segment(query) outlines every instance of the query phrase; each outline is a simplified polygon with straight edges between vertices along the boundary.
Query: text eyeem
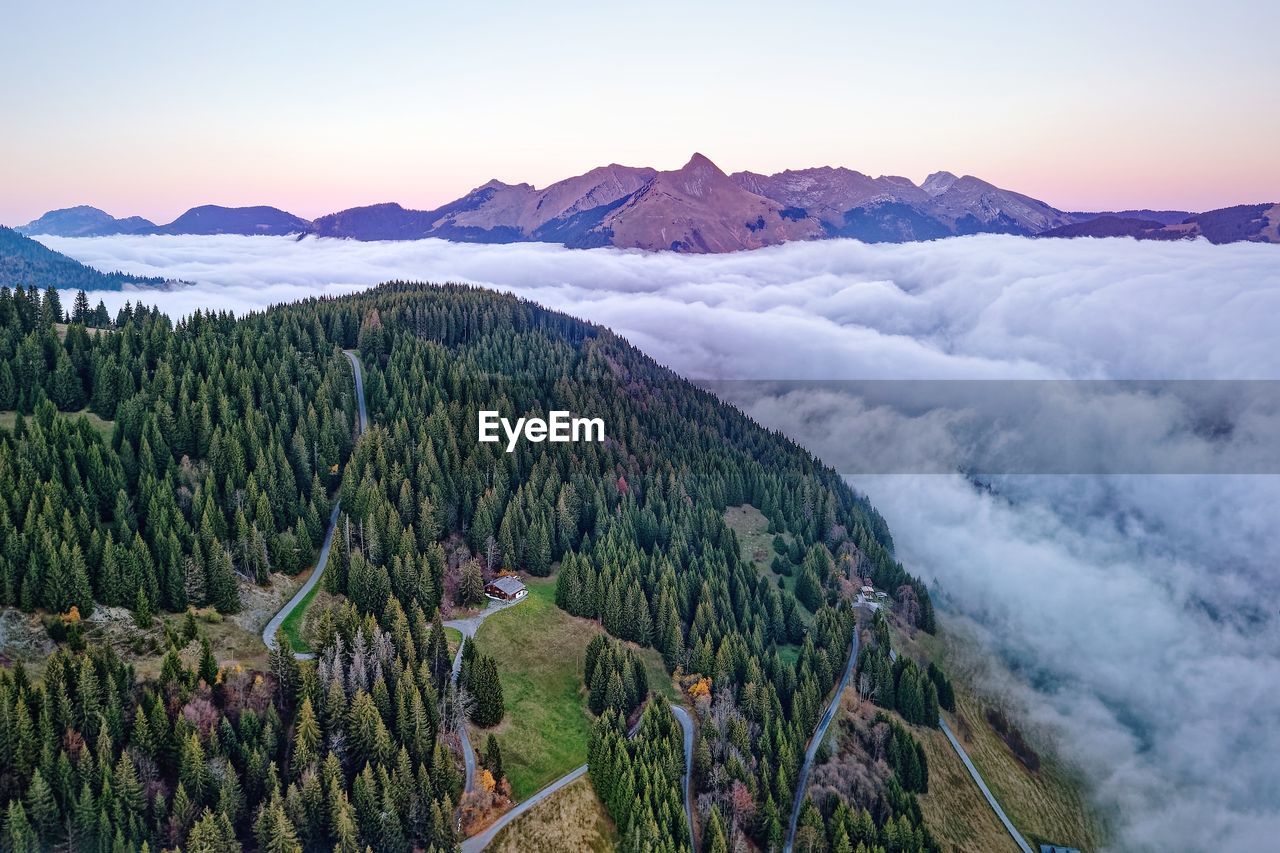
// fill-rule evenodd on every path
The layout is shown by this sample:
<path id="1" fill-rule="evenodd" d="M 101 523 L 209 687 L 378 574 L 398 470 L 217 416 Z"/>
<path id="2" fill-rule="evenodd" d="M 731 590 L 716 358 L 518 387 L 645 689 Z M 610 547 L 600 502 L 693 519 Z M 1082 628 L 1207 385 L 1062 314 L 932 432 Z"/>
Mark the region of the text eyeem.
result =
<path id="1" fill-rule="evenodd" d="M 605 438 L 604 419 L 572 417 L 568 411 L 552 410 L 547 419 L 536 417 L 521 417 L 513 423 L 492 410 L 480 410 L 478 414 L 479 441 L 483 443 L 495 443 L 500 441 L 499 427 L 506 436 L 506 452 L 512 453 L 521 438 L 534 443 L 549 442 L 603 442 Z"/>

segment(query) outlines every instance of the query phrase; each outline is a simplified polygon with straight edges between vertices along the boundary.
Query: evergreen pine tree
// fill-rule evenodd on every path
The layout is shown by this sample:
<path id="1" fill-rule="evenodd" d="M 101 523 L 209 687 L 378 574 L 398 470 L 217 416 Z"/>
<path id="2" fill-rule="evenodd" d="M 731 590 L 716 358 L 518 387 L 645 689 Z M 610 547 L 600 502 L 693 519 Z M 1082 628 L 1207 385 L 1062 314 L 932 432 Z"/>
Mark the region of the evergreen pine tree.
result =
<path id="1" fill-rule="evenodd" d="M 152 617 L 151 602 L 144 589 L 139 587 L 135 596 L 134 609 L 133 613 L 135 624 L 139 627 L 144 629 L 152 627 Z"/>
<path id="2" fill-rule="evenodd" d="M 212 650 L 212 646 L 208 638 L 201 638 L 201 652 L 197 670 L 198 678 L 202 680 L 209 686 L 213 686 L 217 681 L 219 669 Z"/>
<path id="3" fill-rule="evenodd" d="M 501 782 L 505 775 L 500 748 L 495 736 L 491 733 L 487 736 L 484 754 L 484 765 L 490 772 L 496 782 Z"/>
<path id="4" fill-rule="evenodd" d="M 26 790 L 26 813 L 29 817 L 31 826 L 43 843 L 51 845 L 58 827 L 60 812 L 52 790 L 39 769 L 36 769 Z"/>
<path id="5" fill-rule="evenodd" d="M 304 696 L 299 710 L 295 727 L 294 749 L 292 759 L 292 765 L 295 778 L 299 775 L 318 758 L 318 748 L 320 740 L 320 730 L 313 709 L 310 696 Z"/>
<path id="6" fill-rule="evenodd" d="M 8 808 L 4 834 L 7 841 L 6 850 L 15 853 L 39 853 L 41 846 L 39 837 L 36 830 L 29 822 L 26 810 L 20 801 L 15 799 L 10 801 Z"/>

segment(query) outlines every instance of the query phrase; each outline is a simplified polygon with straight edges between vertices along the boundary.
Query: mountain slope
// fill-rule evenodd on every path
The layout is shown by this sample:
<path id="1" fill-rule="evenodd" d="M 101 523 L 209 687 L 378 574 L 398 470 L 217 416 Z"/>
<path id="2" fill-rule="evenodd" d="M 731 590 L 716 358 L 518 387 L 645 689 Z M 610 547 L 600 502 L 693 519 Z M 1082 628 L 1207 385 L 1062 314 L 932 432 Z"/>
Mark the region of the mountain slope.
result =
<path id="1" fill-rule="evenodd" d="M 1280 204 L 1274 203 L 1235 206 L 1201 213 L 1189 218 L 1181 227 L 1189 227 L 1193 235 L 1202 235 L 1215 244 L 1242 241 L 1280 243 Z"/>
<path id="2" fill-rule="evenodd" d="M 557 242 L 575 246 L 601 243 L 586 235 L 618 200 L 638 190 L 657 172 L 652 169 L 612 165 L 598 168 L 538 190 L 529 184 L 508 184 L 494 180 L 437 209 L 425 211 L 406 209 L 396 204 L 383 204 L 346 210 L 318 218 L 313 225 L 316 235 L 359 239 L 417 239 L 432 237 L 469 242 L 501 242 L 534 241 Z"/>
<path id="3" fill-rule="evenodd" d="M 1071 223 L 1046 230 L 1036 236 L 1048 238 L 1106 237 L 1133 237 L 1139 239 L 1180 239 L 1183 235 L 1178 233 L 1162 231 L 1165 226 L 1160 222 L 1155 220 L 1109 215 L 1101 215 L 1081 222 Z"/>
<path id="4" fill-rule="evenodd" d="M 1049 229 L 1037 236 L 1054 238 L 1126 236 L 1141 240 L 1172 240 L 1202 237 L 1216 244 L 1247 242 L 1280 243 L 1280 204 L 1266 203 L 1262 204 L 1236 206 L 1190 215 L 1180 222 L 1167 224 L 1157 220 L 1104 215 L 1080 222 Z"/>
<path id="5" fill-rule="evenodd" d="M 973 176 L 956 177 L 947 172 L 931 174 L 921 187 L 932 197 L 929 209 L 950 226 L 955 234 L 991 233 L 1032 234 L 1071 222 L 1066 214 L 1038 200 L 1022 194 L 1000 188 Z"/>
<path id="6" fill-rule="evenodd" d="M 862 173 L 842 167 L 820 167 L 800 170 L 789 170 L 771 175 L 743 172 L 734 173 L 731 177 L 739 186 L 751 192 L 774 200 L 790 208 L 800 209 L 817 218 L 829 229 L 837 227 L 843 222 L 846 212 L 858 208 L 893 202 L 922 205 L 928 202 L 928 195 L 905 178 L 886 176 L 872 178 Z"/>
<path id="7" fill-rule="evenodd" d="M 176 324 L 146 308 L 122 313 L 114 334 L 91 334 L 73 323 L 60 338 L 41 293 L 0 301 L 0 335 L 16 345 L 0 355 L 0 407 L 33 414 L 0 431 L 1 606 L 45 611 L 50 627 L 87 652 L 48 655 L 42 680 L 0 667 L 0 713 L 18 746 L 0 753 L 0 808 L 12 817 L 34 802 L 32 822 L 11 817 L 25 849 L 56 849 L 77 841 L 79 805 L 102 794 L 145 804 L 137 761 L 154 789 L 197 804 L 233 793 L 241 820 L 206 814 L 192 831 L 233 850 L 253 839 L 255 824 L 286 837 L 334 838 L 302 808 L 285 810 L 273 767 L 316 788 L 322 766 L 346 838 L 371 839 L 381 849 L 457 849 L 453 809 L 488 808 L 467 796 L 435 702 L 450 689 L 450 657 L 440 610 L 483 603 L 483 583 L 502 568 L 540 577 L 560 610 L 661 657 L 666 671 L 693 674 L 693 713 L 727 724 L 702 727 L 708 743 L 699 790 L 720 808 L 759 790 L 768 819 L 740 826 L 761 850 L 781 833 L 778 816 L 791 802 L 800 757 L 853 646 L 856 616 L 848 605 L 851 575 L 896 592 L 909 626 L 935 630 L 928 589 L 895 559 L 883 518 L 835 472 L 797 445 L 657 364 L 612 332 L 510 296 L 467 287 L 395 284 L 344 297 L 286 304 L 240 318 L 198 311 Z M 629 796 L 604 796 L 629 848 L 687 849 L 689 841 L 675 773 L 682 745 L 674 718 L 647 713 L 642 737 L 662 736 L 671 749 L 645 749 L 600 775 L 627 746 L 623 713 L 652 693 L 646 666 L 616 665 L 608 644 L 581 671 L 603 705 L 586 752 L 599 784 L 639 792 L 662 777 L 662 805 L 642 822 L 628 820 Z M 318 606 L 314 670 L 280 650 L 269 660 L 215 660 L 206 620 L 151 627 L 152 613 L 211 607 L 233 621 L 278 571 L 296 575 L 324 545 L 327 514 L 337 501 L 339 518 L 323 583 L 342 602 Z M 521 441 L 510 451 L 475 438 L 477 412 L 492 407 L 509 416 L 567 410 L 604 420 L 608 438 L 597 441 Z M 469 641 L 459 663 L 473 724 L 511 732 L 497 670 L 509 688 L 531 674 Z M 743 503 L 764 508 L 796 580 L 782 588 L 745 557 L 723 511 Z M 171 825 L 127 805 L 99 810 L 94 832 L 127 850 L 172 843 Z M 65 706 L 44 758 L 85 795 L 65 801 L 49 793 L 27 699 L 45 709 Z M 934 849 L 909 795 L 868 825 L 868 834 L 903 833 Z M 355 437 L 351 366 L 341 351 L 355 347 L 365 370 L 373 428 Z M 119 644 L 143 668 L 128 669 L 96 631 L 111 622 L 140 642 Z M 69 757 L 97 735 L 92 780 L 80 782 Z M 483 757 L 498 782 L 522 760 L 516 749 Z M 58 417 L 85 407 L 116 425 L 109 442 L 81 418 Z M 158 739 L 176 731 L 183 759 L 156 761 Z M 128 719 L 137 718 L 113 735 L 100 720 Z M 82 623 L 97 605 L 122 609 Z M 382 724 L 382 706 L 397 708 L 392 726 Z M 217 767 L 216 786 L 197 771 Z M 575 682 L 564 701 L 581 703 Z"/>
<path id="8" fill-rule="evenodd" d="M 958 177 L 949 172 L 933 172 L 919 187 L 906 178 L 895 176 L 870 177 L 856 171 L 840 168 L 824 167 L 764 175 L 744 171 L 732 177 L 743 188 L 819 219 L 827 235 L 853 237 L 871 242 L 897 242 L 985 232 L 1031 234 L 1071 221 L 1067 215 L 1034 198 L 1000 188 L 972 176 Z"/>
<path id="9" fill-rule="evenodd" d="M 702 154 L 695 154 L 683 168 L 669 171 L 609 164 L 537 189 L 532 184 L 492 180 L 433 210 L 417 210 L 390 203 L 348 208 L 310 221 L 273 207 L 195 207 L 167 225 L 152 227 L 143 219 L 116 220 L 98 209 L 83 207 L 50 212 L 20 230 L 74 236 L 121 233 L 285 235 L 302 234 L 361 240 L 411 240 L 431 237 L 476 243 L 551 242 L 574 248 L 609 246 L 656 251 L 715 253 L 751 249 L 797 240 L 844 237 L 870 242 L 905 242 L 986 233 L 1032 236 L 1129 236 L 1151 239 L 1203 236 L 1214 242 L 1276 242 L 1280 214 L 1268 212 L 1273 205 L 1248 205 L 1197 214 L 1175 211 L 1132 210 L 1115 213 L 1064 212 L 1031 196 L 1005 189 L 971 175 L 934 171 L 919 186 L 905 176 L 872 176 L 842 167 L 821 167 L 766 174 L 744 171 L 728 176 Z"/>
<path id="10" fill-rule="evenodd" d="M 523 239 L 562 243 L 578 247 L 607 244 L 594 234 L 604 216 L 622 200 L 644 187 L 657 172 L 652 169 L 611 164 L 552 184 L 540 191 L 528 184 L 513 185 L 492 181 L 463 199 L 437 211 L 440 215 L 433 227 L 432 235 L 455 239 L 468 234 L 512 236 L 517 234 Z"/>
<path id="11" fill-rule="evenodd" d="M 13 230 L 25 235 L 48 235 L 70 237 L 102 236 L 140 232 L 155 227 L 154 223 L 137 216 L 118 219 L 97 208 L 85 205 L 50 211 L 39 218 Z"/>
<path id="12" fill-rule="evenodd" d="M 83 264 L 9 228 L 0 225 L 0 285 L 11 288 L 24 287 L 95 290 L 120 290 L 126 284 L 158 286 L 166 283 L 164 279 L 140 277 L 118 272 L 104 273 Z"/>
<path id="13" fill-rule="evenodd" d="M 792 217 L 782 204 L 747 191 L 738 185 L 703 155 L 696 153 L 685 166 L 673 172 L 661 172 L 602 219 L 597 231 L 617 247 L 704 253 L 757 248 L 793 240 L 813 239 L 822 235 L 818 222 L 807 217 Z"/>
<path id="14" fill-rule="evenodd" d="M 382 203 L 346 209 L 320 217 L 313 221 L 313 231 L 317 236 L 344 238 L 367 241 L 380 240 L 404 240 L 419 239 L 425 236 L 431 225 L 431 212 L 406 209 L 397 203 Z"/>
<path id="15" fill-rule="evenodd" d="M 527 241 L 554 242 L 577 248 L 610 245 L 629 248 L 694 252 L 724 252 L 822 236 L 817 222 L 789 216 L 782 205 L 740 188 L 703 155 L 696 155 L 682 169 L 669 172 L 611 164 L 553 184 L 540 190 L 529 184 L 510 184 L 494 180 L 433 211 L 415 211 L 388 204 L 350 210 L 317 219 L 316 234 L 361 239 L 413 239 L 432 236 L 457 241 L 496 243 Z"/>
<path id="16" fill-rule="evenodd" d="M 271 206 L 227 207 L 216 205 L 205 205 L 190 209 L 169 224 L 152 229 L 151 233 L 174 235 L 188 234 L 195 235 L 235 234 L 244 235 L 267 235 L 276 236 L 309 233 L 311 229 L 311 222 Z"/>
<path id="17" fill-rule="evenodd" d="M 1117 218 L 1154 221 L 1161 225 L 1171 225 L 1180 223 L 1197 214 L 1191 211 L 1139 209 L 1130 209 L 1117 211 L 1081 212 L 1070 212 L 1066 215 L 1076 222 L 1082 222 L 1106 216 Z"/>

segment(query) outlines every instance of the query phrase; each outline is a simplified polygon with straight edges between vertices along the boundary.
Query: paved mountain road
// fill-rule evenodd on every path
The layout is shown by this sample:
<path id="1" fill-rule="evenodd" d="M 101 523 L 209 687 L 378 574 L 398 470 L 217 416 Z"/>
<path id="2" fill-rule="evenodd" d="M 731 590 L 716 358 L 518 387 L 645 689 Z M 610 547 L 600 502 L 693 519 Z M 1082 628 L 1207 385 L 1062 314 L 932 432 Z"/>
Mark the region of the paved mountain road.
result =
<path id="1" fill-rule="evenodd" d="M 585 775 L 588 771 L 588 767 L 585 763 L 546 786 L 524 801 L 517 805 L 480 833 L 461 842 L 461 853 L 479 853 L 510 823 L 563 788 Z"/>
<path id="2" fill-rule="evenodd" d="M 798 777 L 787 837 L 784 847 L 784 853 L 791 853 L 797 828 L 800 811 L 804 797 L 804 793 L 816 754 L 839 707 L 841 698 L 851 679 L 858 655 L 858 641 L 857 632 L 855 628 L 850 650 L 850 654 L 840 681 L 837 685 L 833 696 L 816 729 L 807 749 Z"/>
<path id="3" fill-rule="evenodd" d="M 945 718 L 940 716 L 940 724 L 941 728 L 989 804 L 999 819 L 1023 853 L 1033 853 L 1032 848 L 1015 827 L 985 783 L 980 774 L 968 755 L 954 735 Z"/>
<path id="4" fill-rule="evenodd" d="M 857 635 L 856 629 L 850 657 L 838 689 L 820 723 L 807 751 L 798 780 L 784 853 L 791 853 L 804 793 L 814 757 L 838 706 L 839 700 L 851 676 L 857 656 Z M 940 714 L 939 723 L 941 728 L 985 798 L 1005 828 L 1023 853 L 1033 853 L 1032 848 L 1015 827 L 985 783 L 977 769 L 953 733 L 944 717 Z M 890 659 L 896 661 L 898 652 L 890 648 Z"/>
<path id="5" fill-rule="evenodd" d="M 340 501 L 337 501 L 331 512 L 328 527 L 315 568 L 301 587 L 287 603 L 272 617 L 264 628 L 262 634 L 263 641 L 269 650 L 275 648 L 275 635 L 287 617 L 298 607 L 320 580 L 326 568 L 340 510 Z M 354 351 L 345 350 L 344 354 L 352 365 L 354 376 L 358 416 L 358 434 L 363 435 L 368 429 L 368 421 L 363 384 L 362 369 L 358 358 Z M 304 660 L 314 658 L 314 654 L 309 652 L 294 652 L 295 659 Z"/>
<path id="6" fill-rule="evenodd" d="M 468 639 L 473 638 L 485 619 L 497 612 L 519 604 L 524 598 L 511 602 L 502 602 L 490 599 L 485 609 L 474 616 L 446 621 L 442 625 L 458 630 L 462 635 L 452 666 L 452 681 L 456 685 L 461 666 L 463 650 Z M 474 753 L 470 740 L 465 718 L 460 717 L 458 726 L 464 761 L 465 777 L 464 794 L 474 790 L 475 765 Z"/>
<path id="7" fill-rule="evenodd" d="M 461 845 L 462 853 L 479 853 L 509 824 L 556 792 L 586 774 L 590 768 L 585 763 L 552 782 L 505 813 L 483 831 L 463 841 Z M 693 719 L 684 708 L 671 704 L 671 710 L 682 728 L 684 738 L 685 768 L 682 782 L 687 824 L 692 847 L 693 834 L 691 784 L 692 755 L 694 732 Z M 639 729 L 641 718 L 627 735 L 633 737 Z M 480 618 L 487 616 L 487 611 Z"/>
<path id="8" fill-rule="evenodd" d="M 691 716 L 683 707 L 671 705 L 671 710 L 682 727 L 684 736 L 684 751 L 685 763 L 683 779 L 683 796 L 686 814 L 686 818 L 690 841 L 692 846 L 694 839 L 692 808 L 692 790 L 691 792 L 694 725 Z"/>
<path id="9" fill-rule="evenodd" d="M 1023 853 L 1033 853 L 1031 846 L 1021 835 L 987 786 L 977 769 L 949 726 L 944 716 L 940 712 L 939 725 L 943 732 L 996 815 Z M 890 661 L 896 661 L 898 656 L 896 650 L 890 648 Z"/>

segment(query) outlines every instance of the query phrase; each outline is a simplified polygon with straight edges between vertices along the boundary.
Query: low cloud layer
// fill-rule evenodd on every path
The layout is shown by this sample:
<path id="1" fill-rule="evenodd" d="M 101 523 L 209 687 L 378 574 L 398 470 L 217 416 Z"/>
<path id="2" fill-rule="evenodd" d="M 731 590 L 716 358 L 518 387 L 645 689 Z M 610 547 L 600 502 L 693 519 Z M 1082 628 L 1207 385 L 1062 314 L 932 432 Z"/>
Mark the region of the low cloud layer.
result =
<path id="1" fill-rule="evenodd" d="M 705 256 L 571 249 L 545 244 L 494 246 L 427 241 L 366 243 L 315 238 L 176 237 L 40 238 L 46 244 L 94 266 L 220 286 L 146 297 L 179 314 L 197 307 L 256 307 L 319 292 L 339 292 L 391 279 L 472 281 L 512 291 L 611 326 L 688 376 L 722 379 L 1015 378 L 1204 379 L 1280 378 L 1280 349 L 1273 346 L 1274 320 L 1280 313 L 1280 267 L 1274 246 L 1249 244 L 1214 247 L 1202 242 L 1159 244 L 1119 240 L 1038 241 L 992 236 L 898 245 L 868 245 L 846 240 L 793 244 L 745 253 Z"/>
<path id="2" fill-rule="evenodd" d="M 111 309 L 138 297 L 178 316 L 200 307 L 245 311 L 314 294 L 347 292 L 389 279 L 470 281 L 514 292 L 611 327 L 686 377 L 712 380 L 973 379 L 1280 379 L 1280 353 L 1273 328 L 1280 315 L 1280 259 L 1274 246 L 978 237 L 919 244 L 871 246 L 849 241 L 796 244 L 742 254 L 700 257 L 598 250 L 574 252 L 550 245 L 478 246 L 439 242 L 385 243 L 229 237 L 40 238 L 95 267 L 195 281 L 198 286 L 167 292 L 101 294 Z M 1280 717 L 1280 576 L 1280 476 L 988 476 L 983 489 L 958 476 L 855 476 L 851 478 L 885 513 L 907 566 L 935 584 L 940 603 L 1025 678 L 1009 688 L 1033 719 L 1061 737 L 1065 753 L 1088 773 L 1100 802 L 1115 808 L 1121 849 L 1266 849 L 1280 833 Z M 740 401 L 758 420 L 787 432 L 848 472 L 861 448 L 892 447 L 923 464 L 957 449 L 956 427 L 965 405 L 920 406 L 873 399 L 833 386 L 791 388 L 784 396 L 755 381 Z M 1107 428 L 1125 453 L 1200 459 L 1268 433 L 1246 420 L 1205 429 L 1163 398 L 1134 396 L 1141 417 L 1132 431 L 1109 405 L 1038 410 L 1049 426 L 1038 434 L 1036 453 L 1053 454 L 1054 422 L 1065 437 Z"/>

